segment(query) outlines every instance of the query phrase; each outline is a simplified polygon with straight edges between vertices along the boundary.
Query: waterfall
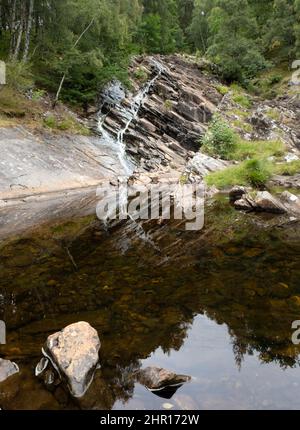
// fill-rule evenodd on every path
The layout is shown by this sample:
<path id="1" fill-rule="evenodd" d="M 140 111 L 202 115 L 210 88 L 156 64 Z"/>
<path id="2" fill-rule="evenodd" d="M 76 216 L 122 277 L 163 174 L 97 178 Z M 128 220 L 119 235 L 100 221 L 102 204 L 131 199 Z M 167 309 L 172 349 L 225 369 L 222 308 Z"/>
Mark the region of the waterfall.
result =
<path id="1" fill-rule="evenodd" d="M 164 67 L 159 62 L 152 58 L 151 62 L 156 70 L 157 72 L 153 78 L 144 85 L 134 97 L 131 105 L 129 108 L 122 106 L 122 97 L 120 97 L 120 87 L 114 83 L 112 88 L 113 96 L 108 95 L 108 100 L 113 102 L 112 105 L 116 107 L 120 115 L 124 120 L 124 127 L 117 132 L 117 137 L 105 128 L 105 123 L 106 119 L 109 114 L 103 115 L 101 111 L 100 112 L 97 128 L 100 135 L 101 135 L 100 144 L 109 146 L 114 149 L 115 148 L 120 163 L 124 170 L 123 176 L 119 178 L 119 198 L 118 203 L 119 211 L 123 216 L 127 214 L 133 225 L 133 230 L 138 237 L 152 246 L 159 251 L 159 249 L 144 230 L 141 224 L 138 223 L 127 211 L 128 200 L 127 189 L 121 186 L 127 184 L 128 179 L 134 170 L 134 163 L 128 159 L 126 153 L 126 148 L 125 135 L 133 121 L 137 118 L 139 112 L 152 87 L 164 71 Z M 106 218 L 109 219 L 109 213 Z M 114 98 L 115 93 L 116 93 L 116 97 Z"/>
<path id="2" fill-rule="evenodd" d="M 111 133 L 105 129 L 105 123 L 107 115 L 104 115 L 100 112 L 97 129 L 101 136 L 100 144 L 108 145 L 116 149 L 117 155 L 126 177 L 128 177 L 133 173 L 134 165 L 127 157 L 126 152 L 126 148 L 125 135 L 133 121 L 137 118 L 139 111 L 153 86 L 162 73 L 164 69 L 160 63 L 153 59 L 151 61 L 157 72 L 153 79 L 147 82 L 143 88 L 137 93 L 133 99 L 131 106 L 128 108 L 121 105 L 121 100 L 116 105 L 116 106 L 125 124 L 123 128 L 119 130 L 116 137 Z"/>

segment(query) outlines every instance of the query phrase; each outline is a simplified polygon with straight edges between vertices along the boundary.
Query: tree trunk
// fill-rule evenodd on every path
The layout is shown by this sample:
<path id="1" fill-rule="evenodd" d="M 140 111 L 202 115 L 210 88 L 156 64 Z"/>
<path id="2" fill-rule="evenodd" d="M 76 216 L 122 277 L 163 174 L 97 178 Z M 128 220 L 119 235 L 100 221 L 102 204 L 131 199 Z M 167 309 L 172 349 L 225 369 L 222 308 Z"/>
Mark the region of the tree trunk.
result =
<path id="1" fill-rule="evenodd" d="M 23 15 L 20 20 L 18 32 L 15 44 L 14 51 L 12 56 L 12 60 L 15 61 L 17 60 L 19 55 L 21 44 L 23 32 L 24 23 L 23 19 Z"/>
<path id="2" fill-rule="evenodd" d="M 12 59 L 15 47 L 16 25 L 16 8 L 17 0 L 13 0 L 11 16 L 9 24 L 11 34 L 10 47 L 9 54 L 9 58 Z"/>
<path id="3" fill-rule="evenodd" d="M 23 62 L 25 62 L 27 61 L 30 43 L 30 38 L 32 25 L 32 21 L 34 5 L 34 0 L 30 0 L 28 15 L 27 24 L 26 30 L 25 41 L 23 56 Z"/>

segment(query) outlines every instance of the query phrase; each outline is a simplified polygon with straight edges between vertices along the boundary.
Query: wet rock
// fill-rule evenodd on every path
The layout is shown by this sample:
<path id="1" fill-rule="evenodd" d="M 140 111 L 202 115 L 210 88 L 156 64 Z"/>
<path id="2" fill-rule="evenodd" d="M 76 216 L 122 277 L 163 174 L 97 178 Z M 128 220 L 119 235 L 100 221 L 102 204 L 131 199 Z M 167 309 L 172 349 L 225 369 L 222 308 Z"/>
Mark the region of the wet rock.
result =
<path id="1" fill-rule="evenodd" d="M 255 202 L 251 199 L 251 201 L 248 197 L 244 197 L 235 201 L 234 200 L 234 205 L 237 210 L 246 211 L 250 211 L 254 210 L 254 206 Z"/>
<path id="2" fill-rule="evenodd" d="M 46 357 L 42 357 L 38 364 L 36 365 L 35 372 L 35 376 L 39 377 L 47 368 L 49 363 L 49 361 Z"/>
<path id="3" fill-rule="evenodd" d="M 120 103 L 125 99 L 126 95 L 126 93 L 123 86 L 121 82 L 117 80 L 113 80 L 113 81 L 107 84 L 103 89 L 100 95 L 100 102 L 102 105 L 106 104 L 109 106 L 113 106 Z"/>
<path id="4" fill-rule="evenodd" d="M 240 186 L 236 186 L 232 188 L 229 193 L 230 202 L 233 203 L 234 203 L 238 200 L 239 200 L 247 193 L 247 189 L 244 187 Z"/>
<path id="5" fill-rule="evenodd" d="M 127 91 L 125 98 L 119 97 L 118 103 L 114 103 L 115 97 L 115 91 L 112 84 L 101 94 L 99 106 L 102 107 L 102 134 L 107 139 L 108 134 L 116 137 L 118 131 L 124 128 L 128 111 L 136 102 L 136 96 L 147 85 L 136 78 L 135 71 L 142 67 L 148 77 L 148 83 L 152 82 L 146 97 L 145 97 L 137 115 L 129 126 L 124 137 L 127 155 L 142 169 L 148 171 L 154 171 L 172 161 L 182 170 L 186 163 L 199 149 L 199 139 L 206 133 L 208 123 L 216 110 L 220 97 L 211 78 L 200 72 L 198 67 L 187 62 L 180 56 L 169 56 L 159 57 L 156 62 L 152 57 L 136 57 L 131 66 L 131 78 L 133 91 Z M 109 108 L 113 102 L 116 109 Z M 95 118 L 97 124 L 99 118 Z"/>
<path id="6" fill-rule="evenodd" d="M 264 191 L 265 192 L 258 192 L 254 199 L 255 203 L 255 209 L 261 211 L 278 214 L 282 214 L 286 213 L 286 209 L 285 208 L 279 200 L 278 200 L 268 192 Z"/>
<path id="7" fill-rule="evenodd" d="M 96 330 L 85 322 L 79 322 L 68 326 L 61 331 L 49 336 L 46 343 L 43 353 L 51 362 L 58 372 L 67 383 L 71 393 L 75 397 L 82 397 L 89 387 L 93 379 L 94 373 L 97 367 L 99 359 L 98 355 L 101 344 Z"/>
<path id="8" fill-rule="evenodd" d="M 11 376 L 19 372 L 19 369 L 16 363 L 6 360 L 0 358 L 0 382 L 3 382 Z"/>
<path id="9" fill-rule="evenodd" d="M 281 199 L 286 208 L 287 208 L 288 212 L 290 212 L 297 215 L 299 214 L 300 216 L 300 198 L 297 196 L 287 191 L 286 191 L 281 194 Z"/>
<path id="10" fill-rule="evenodd" d="M 268 192 L 266 190 L 261 192 L 253 193 L 253 195 L 248 194 L 244 194 L 242 198 L 234 202 L 234 205 L 237 210 L 245 210 L 250 211 L 265 212 L 277 214 L 283 214 L 287 212 L 287 210 L 282 203 Z"/>
<path id="11" fill-rule="evenodd" d="M 190 381 L 192 377 L 185 375 L 179 375 L 165 369 L 156 367 L 155 366 L 151 366 L 137 372 L 136 375 L 137 381 L 142 385 L 159 396 L 165 398 L 170 399 L 178 389 L 185 383 Z"/>

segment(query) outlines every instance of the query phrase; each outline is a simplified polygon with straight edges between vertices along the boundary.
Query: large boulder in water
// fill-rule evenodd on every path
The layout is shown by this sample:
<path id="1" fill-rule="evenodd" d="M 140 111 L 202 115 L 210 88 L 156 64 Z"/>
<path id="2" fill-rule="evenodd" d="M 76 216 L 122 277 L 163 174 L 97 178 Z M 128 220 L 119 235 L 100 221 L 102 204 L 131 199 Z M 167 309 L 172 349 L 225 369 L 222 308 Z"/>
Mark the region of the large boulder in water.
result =
<path id="1" fill-rule="evenodd" d="M 11 376 L 19 372 L 19 368 L 18 367 L 15 363 L 8 360 L 5 360 L 0 358 L 0 382 L 3 382 Z"/>
<path id="2" fill-rule="evenodd" d="M 97 331 L 86 322 L 79 322 L 68 326 L 61 331 L 49 336 L 46 343 L 43 353 L 51 362 L 62 378 L 66 380 L 71 393 L 75 397 L 81 397 L 85 394 L 91 383 L 99 361 L 99 350 L 101 345 Z"/>

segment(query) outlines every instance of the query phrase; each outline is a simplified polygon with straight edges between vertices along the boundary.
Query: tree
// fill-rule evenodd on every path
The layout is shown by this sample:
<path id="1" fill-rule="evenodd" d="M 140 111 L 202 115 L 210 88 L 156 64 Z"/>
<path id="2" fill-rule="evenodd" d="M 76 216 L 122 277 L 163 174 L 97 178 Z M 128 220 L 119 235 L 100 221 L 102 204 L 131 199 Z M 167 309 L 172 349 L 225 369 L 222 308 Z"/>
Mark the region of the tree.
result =
<path id="1" fill-rule="evenodd" d="M 25 37 L 24 49 L 23 56 L 23 61 L 26 62 L 27 60 L 29 49 L 31 32 L 33 16 L 34 6 L 34 0 L 29 0 L 28 12 L 27 17 L 27 21 Z"/>
<path id="2" fill-rule="evenodd" d="M 259 35 L 257 23 L 255 17 L 252 13 L 247 0 L 217 0 L 214 7 L 209 14 L 208 21 L 210 35 L 209 42 L 209 47 L 206 54 L 216 63 L 225 79 L 238 81 L 242 82 L 253 77 L 266 66 L 266 62 L 262 54 L 257 40 Z"/>
<path id="3" fill-rule="evenodd" d="M 274 0 L 271 16 L 267 21 L 264 31 L 263 39 L 266 52 L 273 60 L 280 61 L 285 58 L 291 59 L 290 58 L 295 45 L 295 35 L 294 31 L 295 29 L 296 17 L 294 5 L 294 0 Z"/>
<path id="4" fill-rule="evenodd" d="M 188 29 L 190 36 L 195 48 L 203 54 L 205 54 L 209 46 L 209 26 L 208 19 L 211 12 L 215 4 L 215 0 L 195 0 L 194 9 L 193 14 L 192 21 Z"/>
<path id="5" fill-rule="evenodd" d="M 141 27 L 137 33 L 137 43 L 141 44 L 144 51 L 149 52 L 171 53 L 176 51 L 177 49 L 181 49 L 183 45 L 183 33 L 180 27 L 179 20 L 178 5 L 177 0 L 144 0 L 144 12 Z M 143 35 L 143 39 L 139 41 L 139 35 Z M 147 35 L 148 34 L 150 40 L 146 43 Z M 159 46 L 156 44 L 159 38 Z M 151 45 L 151 40 L 153 41 L 153 45 Z"/>

